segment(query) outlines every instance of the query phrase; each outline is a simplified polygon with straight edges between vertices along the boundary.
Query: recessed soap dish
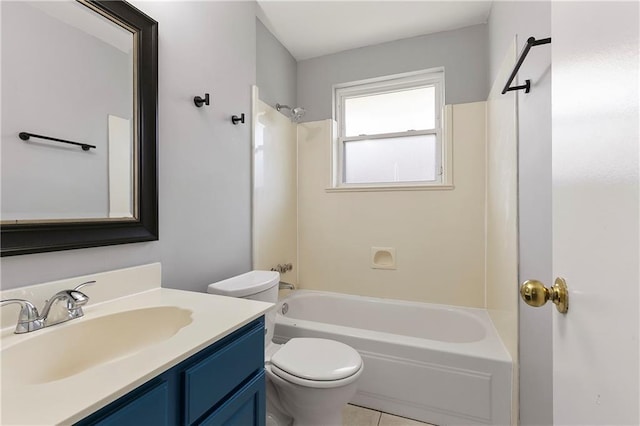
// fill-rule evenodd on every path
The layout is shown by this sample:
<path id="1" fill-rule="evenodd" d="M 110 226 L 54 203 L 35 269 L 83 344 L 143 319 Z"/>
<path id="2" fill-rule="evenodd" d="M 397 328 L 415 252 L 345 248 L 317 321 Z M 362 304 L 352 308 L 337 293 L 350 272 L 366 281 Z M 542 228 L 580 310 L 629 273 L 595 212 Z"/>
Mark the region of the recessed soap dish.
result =
<path id="1" fill-rule="evenodd" d="M 390 269 L 394 270 L 397 269 L 396 264 L 396 249 L 391 247 L 371 247 L 371 268 L 376 269 Z"/>

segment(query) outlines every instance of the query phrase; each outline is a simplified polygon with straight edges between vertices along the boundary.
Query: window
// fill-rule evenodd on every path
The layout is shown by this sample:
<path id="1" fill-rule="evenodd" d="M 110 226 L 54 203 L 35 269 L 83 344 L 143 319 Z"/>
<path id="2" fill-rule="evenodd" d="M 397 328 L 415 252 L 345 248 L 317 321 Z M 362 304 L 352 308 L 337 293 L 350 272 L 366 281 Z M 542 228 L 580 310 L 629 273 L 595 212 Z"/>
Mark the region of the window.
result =
<path id="1" fill-rule="evenodd" d="M 338 125 L 338 132 L 334 160 L 334 189 L 386 189 L 414 187 L 441 187 L 447 185 L 445 154 L 442 141 L 442 115 L 444 100 L 444 73 L 441 69 L 393 76 L 380 79 L 345 84 L 334 87 L 335 115 Z"/>

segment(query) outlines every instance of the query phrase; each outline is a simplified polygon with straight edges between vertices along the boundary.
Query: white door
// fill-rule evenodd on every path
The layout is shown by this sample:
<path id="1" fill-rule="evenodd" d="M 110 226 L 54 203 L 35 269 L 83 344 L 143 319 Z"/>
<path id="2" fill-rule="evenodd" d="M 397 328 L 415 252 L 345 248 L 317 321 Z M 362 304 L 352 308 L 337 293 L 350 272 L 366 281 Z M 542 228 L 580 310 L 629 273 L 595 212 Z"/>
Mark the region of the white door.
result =
<path id="1" fill-rule="evenodd" d="M 569 290 L 569 312 L 564 316 L 553 309 L 553 335 L 554 425 L 636 425 L 640 424 L 639 405 L 639 288 L 640 284 L 639 217 L 639 52 L 639 2 L 552 2 L 552 103 L 553 187 L 553 275 L 565 277 Z"/>

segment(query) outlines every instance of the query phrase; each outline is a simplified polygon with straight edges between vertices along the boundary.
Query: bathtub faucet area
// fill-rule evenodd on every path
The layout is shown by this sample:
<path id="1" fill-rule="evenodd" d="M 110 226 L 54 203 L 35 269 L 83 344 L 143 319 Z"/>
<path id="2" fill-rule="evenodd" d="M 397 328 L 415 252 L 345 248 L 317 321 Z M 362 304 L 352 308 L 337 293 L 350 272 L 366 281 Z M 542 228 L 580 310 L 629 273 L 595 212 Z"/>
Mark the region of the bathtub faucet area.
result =
<path id="1" fill-rule="evenodd" d="M 295 290 L 295 286 L 293 284 L 281 281 L 279 283 L 279 289 L 282 289 Z"/>
<path id="2" fill-rule="evenodd" d="M 279 274 L 283 274 L 285 273 L 293 270 L 293 264 L 291 263 L 286 263 L 284 264 L 279 264 L 275 267 L 271 268 L 271 271 L 275 271 L 281 273 Z"/>

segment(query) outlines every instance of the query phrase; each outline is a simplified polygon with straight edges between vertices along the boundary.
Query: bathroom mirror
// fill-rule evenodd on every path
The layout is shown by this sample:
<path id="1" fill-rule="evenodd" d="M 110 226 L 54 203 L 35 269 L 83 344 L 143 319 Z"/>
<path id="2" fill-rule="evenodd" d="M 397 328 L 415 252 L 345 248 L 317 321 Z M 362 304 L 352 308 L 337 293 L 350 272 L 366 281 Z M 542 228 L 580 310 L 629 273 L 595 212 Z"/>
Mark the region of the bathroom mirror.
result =
<path id="1" fill-rule="evenodd" d="M 154 240 L 158 239 L 157 162 L 157 22 L 124 1 L 106 0 L 70 0 L 57 2 L 2 2 L 2 152 L 1 255 L 5 256 Z"/>

